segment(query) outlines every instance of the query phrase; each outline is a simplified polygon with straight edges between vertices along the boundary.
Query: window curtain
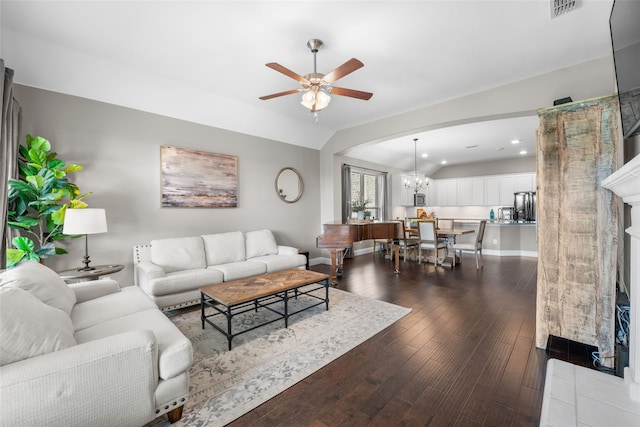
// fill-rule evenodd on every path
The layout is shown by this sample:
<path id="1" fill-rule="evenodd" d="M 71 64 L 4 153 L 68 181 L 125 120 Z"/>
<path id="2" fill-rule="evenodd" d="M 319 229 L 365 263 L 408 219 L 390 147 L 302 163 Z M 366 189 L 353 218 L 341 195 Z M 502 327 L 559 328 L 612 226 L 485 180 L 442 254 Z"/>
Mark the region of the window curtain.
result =
<path id="1" fill-rule="evenodd" d="M 0 81 L 0 93 L 2 96 L 2 116 L 0 120 L 0 152 L 1 156 L 0 179 L 0 214 L 2 217 L 2 226 L 0 229 L 0 270 L 6 265 L 6 250 L 10 243 L 12 230 L 7 227 L 8 193 L 8 180 L 17 178 L 18 174 L 18 167 L 17 163 L 19 142 L 19 138 L 22 122 L 22 110 L 19 104 L 15 99 L 13 93 L 13 80 L 14 70 L 5 67 L 4 60 L 0 57 L 0 70 L 3 76 L 2 81 Z"/>
<path id="2" fill-rule="evenodd" d="M 342 166 L 342 223 L 347 224 L 349 219 L 351 203 L 351 169 L 350 165 L 344 164 Z"/>
<path id="3" fill-rule="evenodd" d="M 387 186 L 387 172 L 382 173 L 378 182 L 379 187 L 378 190 L 378 194 L 380 194 L 380 204 L 381 202 L 380 211 L 380 219 L 383 221 L 389 221 L 388 209 L 388 205 L 387 201 L 388 199 Z"/>

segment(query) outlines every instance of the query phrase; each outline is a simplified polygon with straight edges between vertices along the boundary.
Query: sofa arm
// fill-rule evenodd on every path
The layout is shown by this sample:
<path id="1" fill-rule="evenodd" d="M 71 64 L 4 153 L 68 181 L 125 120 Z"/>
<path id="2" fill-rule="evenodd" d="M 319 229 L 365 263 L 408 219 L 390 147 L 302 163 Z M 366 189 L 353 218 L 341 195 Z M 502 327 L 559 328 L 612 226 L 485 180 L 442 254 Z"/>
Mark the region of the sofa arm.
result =
<path id="1" fill-rule="evenodd" d="M 142 425 L 155 417 L 155 392 L 158 382 L 158 355 L 157 346 L 153 333 L 147 330 L 135 330 L 13 363 L 0 367 L 0 406 L 2 410 L 2 424 L 11 426 L 42 425 L 86 426 L 95 424 L 98 419 L 111 425 Z"/>
<path id="2" fill-rule="evenodd" d="M 77 303 L 83 302 L 110 294 L 115 293 L 120 291 L 120 287 L 117 281 L 110 279 L 105 279 L 103 280 L 98 280 L 81 282 L 69 284 L 67 285 L 72 288 L 76 295 Z"/>
<path id="3" fill-rule="evenodd" d="M 165 270 L 161 267 L 148 261 L 144 261 L 134 265 L 135 283 L 139 286 L 143 286 L 151 280 L 157 278 L 166 276 Z"/>
<path id="4" fill-rule="evenodd" d="M 298 248 L 288 246 L 278 245 L 278 254 L 281 255 L 298 255 L 299 253 Z"/>

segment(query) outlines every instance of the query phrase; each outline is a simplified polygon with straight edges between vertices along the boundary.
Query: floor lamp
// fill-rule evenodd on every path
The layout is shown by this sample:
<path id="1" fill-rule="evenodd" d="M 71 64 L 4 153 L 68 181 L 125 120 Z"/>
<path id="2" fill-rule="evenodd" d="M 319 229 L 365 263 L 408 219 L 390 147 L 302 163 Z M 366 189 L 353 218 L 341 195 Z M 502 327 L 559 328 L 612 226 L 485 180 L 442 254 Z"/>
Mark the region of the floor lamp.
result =
<path id="1" fill-rule="evenodd" d="M 63 228 L 63 234 L 70 235 L 85 235 L 85 254 L 83 262 L 86 266 L 78 268 L 78 271 L 88 271 L 96 269 L 89 266 L 90 261 L 88 251 L 88 234 L 95 234 L 107 232 L 106 214 L 104 209 L 83 208 L 85 209 L 66 209 L 65 218 Z"/>

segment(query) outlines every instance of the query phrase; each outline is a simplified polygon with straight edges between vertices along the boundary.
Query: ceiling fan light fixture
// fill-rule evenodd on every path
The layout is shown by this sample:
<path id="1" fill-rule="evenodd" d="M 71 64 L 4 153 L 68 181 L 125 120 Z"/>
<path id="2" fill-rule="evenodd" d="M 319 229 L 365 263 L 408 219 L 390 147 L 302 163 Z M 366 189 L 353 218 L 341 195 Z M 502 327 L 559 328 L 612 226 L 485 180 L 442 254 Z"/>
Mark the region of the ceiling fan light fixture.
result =
<path id="1" fill-rule="evenodd" d="M 317 90 L 309 89 L 302 94 L 301 104 L 310 110 L 319 111 L 328 106 L 330 102 L 331 98 L 328 94 L 321 90 Z"/>

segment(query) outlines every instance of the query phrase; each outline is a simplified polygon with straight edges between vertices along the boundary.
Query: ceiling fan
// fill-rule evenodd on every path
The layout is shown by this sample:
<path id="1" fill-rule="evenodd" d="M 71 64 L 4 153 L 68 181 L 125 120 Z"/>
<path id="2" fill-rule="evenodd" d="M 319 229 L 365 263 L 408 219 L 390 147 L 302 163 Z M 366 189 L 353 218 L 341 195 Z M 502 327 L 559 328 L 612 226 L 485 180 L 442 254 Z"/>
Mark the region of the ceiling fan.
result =
<path id="1" fill-rule="evenodd" d="M 313 113 L 317 113 L 328 105 L 331 99 L 329 94 L 344 96 L 365 100 L 369 100 L 373 95 L 372 93 L 351 89 L 337 87 L 332 85 L 337 80 L 351 73 L 364 66 L 362 62 L 355 58 L 349 60 L 326 75 L 317 72 L 316 65 L 316 54 L 323 45 L 322 41 L 318 39 L 310 39 L 307 44 L 314 57 L 314 68 L 313 73 L 302 76 L 275 62 L 267 63 L 266 66 L 275 70 L 297 81 L 301 84 L 300 88 L 290 90 L 260 97 L 259 99 L 266 100 L 286 95 L 303 92 L 301 104 L 307 108 Z"/>

